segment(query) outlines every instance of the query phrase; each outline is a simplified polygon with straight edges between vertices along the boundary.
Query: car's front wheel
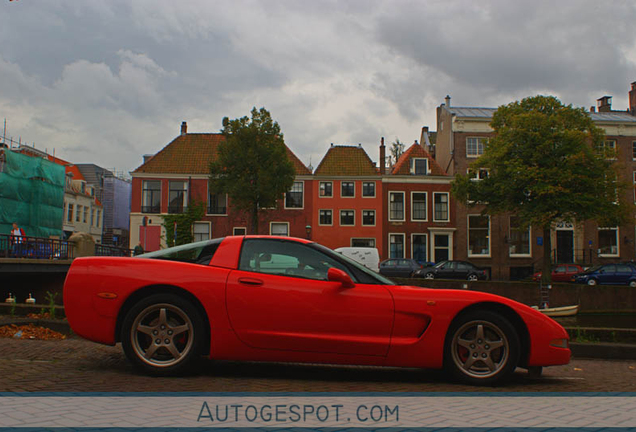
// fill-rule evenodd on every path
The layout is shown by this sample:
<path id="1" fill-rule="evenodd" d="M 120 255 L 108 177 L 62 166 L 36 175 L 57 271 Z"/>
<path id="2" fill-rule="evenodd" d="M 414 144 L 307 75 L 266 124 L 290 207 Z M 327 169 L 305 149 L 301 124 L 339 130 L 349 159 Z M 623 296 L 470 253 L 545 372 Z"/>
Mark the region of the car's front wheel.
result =
<path id="1" fill-rule="evenodd" d="M 492 385 L 497 384 L 508 378 L 514 371 L 518 363 L 520 352 L 520 346 L 519 337 L 513 325 L 504 317 L 494 312 L 483 310 L 470 312 L 455 322 L 449 329 L 445 344 L 444 363 L 446 370 L 458 380 L 473 385 Z"/>
<path id="2" fill-rule="evenodd" d="M 136 366 L 154 375 L 175 375 L 185 372 L 193 360 L 197 356 L 204 341 L 204 325 L 201 316 L 194 306 L 186 300 L 173 294 L 163 293 L 150 296 L 140 301 L 132 307 L 123 320 L 121 340 L 123 348 L 126 355 Z"/>
<path id="3" fill-rule="evenodd" d="M 434 273 L 430 272 L 425 274 L 424 278 L 427 279 L 431 280 L 435 278 L 435 277 Z"/>
<path id="4" fill-rule="evenodd" d="M 597 281 L 594 279 L 590 279 L 587 281 L 587 285 L 593 286 L 597 285 Z"/>

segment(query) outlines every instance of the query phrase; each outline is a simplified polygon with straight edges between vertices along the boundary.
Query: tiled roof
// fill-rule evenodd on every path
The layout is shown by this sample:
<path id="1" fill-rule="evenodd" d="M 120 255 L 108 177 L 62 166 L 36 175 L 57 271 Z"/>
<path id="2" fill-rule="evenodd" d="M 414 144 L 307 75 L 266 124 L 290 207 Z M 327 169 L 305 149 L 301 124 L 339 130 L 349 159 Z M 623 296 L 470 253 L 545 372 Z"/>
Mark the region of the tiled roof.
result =
<path id="1" fill-rule="evenodd" d="M 476 118 L 491 119 L 497 108 L 465 107 L 451 107 L 447 110 L 459 118 Z M 609 112 L 587 112 L 587 113 L 593 121 L 608 122 L 619 122 L 636 123 L 636 117 L 625 111 L 611 111 Z"/>
<path id="2" fill-rule="evenodd" d="M 438 176 L 445 176 L 447 175 L 443 169 L 439 165 L 421 145 L 414 143 L 402 154 L 390 174 L 397 175 L 410 175 L 410 158 L 424 158 L 428 159 L 428 163 L 429 175 Z"/>
<path id="3" fill-rule="evenodd" d="M 149 160 L 134 171 L 136 173 L 177 174 L 208 174 L 210 162 L 216 157 L 218 145 L 226 140 L 222 134 L 214 133 L 187 133 L 177 137 Z M 295 168 L 297 175 L 311 175 L 310 171 L 287 146 L 287 153 Z"/>
<path id="4" fill-rule="evenodd" d="M 336 176 L 355 176 L 378 175 L 378 171 L 369 157 L 362 147 L 358 146 L 344 146 L 339 145 L 335 146 L 331 146 L 314 172 L 315 175 Z"/>

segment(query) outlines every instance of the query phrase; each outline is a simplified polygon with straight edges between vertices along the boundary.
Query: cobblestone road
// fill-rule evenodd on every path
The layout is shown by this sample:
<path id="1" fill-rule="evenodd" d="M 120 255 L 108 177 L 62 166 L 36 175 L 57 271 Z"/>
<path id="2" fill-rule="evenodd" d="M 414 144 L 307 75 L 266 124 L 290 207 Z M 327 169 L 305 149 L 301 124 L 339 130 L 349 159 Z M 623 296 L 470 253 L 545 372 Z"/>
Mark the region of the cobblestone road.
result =
<path id="1" fill-rule="evenodd" d="M 77 338 L 58 341 L 0 339 L 0 391 L 13 392 L 52 391 L 56 392 L 75 391 L 109 392 L 174 391 L 218 392 L 232 391 L 251 392 L 269 391 L 318 392 L 416 392 L 447 391 L 568 392 L 636 392 L 636 361 L 619 361 L 574 359 L 569 365 L 545 368 L 542 378 L 531 379 L 520 368 L 509 384 L 501 387 L 484 389 L 449 383 L 441 372 L 404 369 L 287 364 L 271 364 L 220 362 L 203 359 L 197 364 L 191 376 L 172 378 L 148 377 L 134 370 L 125 358 L 120 346 L 108 347 Z"/>

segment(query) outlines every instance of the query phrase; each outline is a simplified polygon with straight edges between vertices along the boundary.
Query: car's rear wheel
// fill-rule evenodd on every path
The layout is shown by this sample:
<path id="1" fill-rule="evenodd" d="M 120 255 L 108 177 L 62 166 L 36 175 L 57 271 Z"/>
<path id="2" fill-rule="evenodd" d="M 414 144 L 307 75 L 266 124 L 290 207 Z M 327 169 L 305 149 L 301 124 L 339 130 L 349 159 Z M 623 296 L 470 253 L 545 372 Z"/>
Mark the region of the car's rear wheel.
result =
<path id="1" fill-rule="evenodd" d="M 205 337 L 203 321 L 199 313 L 191 303 L 173 294 L 163 293 L 150 296 L 136 303 L 127 314 L 123 321 L 121 338 L 124 351 L 127 357 L 138 367 L 154 375 L 175 375 L 185 372 L 190 364 L 199 353 Z"/>
<path id="2" fill-rule="evenodd" d="M 473 385 L 492 385 L 500 383 L 509 377 L 514 371 L 518 363 L 520 352 L 520 346 L 519 337 L 515 329 L 507 319 L 496 313 L 489 311 L 482 310 L 471 312 L 462 317 L 451 326 L 446 338 L 444 363 L 447 371 L 458 380 Z"/>
<path id="3" fill-rule="evenodd" d="M 597 281 L 594 279 L 590 279 L 587 281 L 587 285 L 593 286 L 597 285 Z"/>
<path id="4" fill-rule="evenodd" d="M 435 274 L 430 272 L 425 274 L 424 278 L 427 279 L 431 280 L 435 278 Z"/>
<path id="5" fill-rule="evenodd" d="M 470 274 L 472 275 L 469 275 L 467 279 L 469 280 L 467 281 L 476 281 L 478 280 L 478 276 L 474 274 Z"/>
<path id="6" fill-rule="evenodd" d="M 633 288 L 636 288 L 636 280 L 632 280 L 631 282 L 630 280 L 628 285 Z"/>

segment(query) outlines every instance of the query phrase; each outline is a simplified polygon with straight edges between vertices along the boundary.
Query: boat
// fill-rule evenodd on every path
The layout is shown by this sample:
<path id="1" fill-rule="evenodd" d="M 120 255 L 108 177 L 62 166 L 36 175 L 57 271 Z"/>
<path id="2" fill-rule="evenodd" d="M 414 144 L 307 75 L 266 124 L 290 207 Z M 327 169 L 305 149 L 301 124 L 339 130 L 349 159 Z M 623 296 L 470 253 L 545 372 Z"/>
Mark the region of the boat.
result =
<path id="1" fill-rule="evenodd" d="M 537 310 L 543 313 L 548 316 L 553 317 L 560 317 L 573 316 L 577 314 L 579 310 L 580 305 L 571 305 L 567 306 L 548 308 L 544 308 L 542 309 L 537 306 L 532 306 L 532 308 Z"/>

